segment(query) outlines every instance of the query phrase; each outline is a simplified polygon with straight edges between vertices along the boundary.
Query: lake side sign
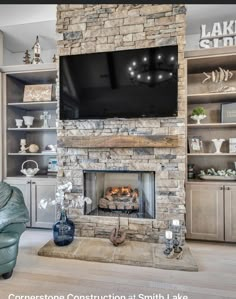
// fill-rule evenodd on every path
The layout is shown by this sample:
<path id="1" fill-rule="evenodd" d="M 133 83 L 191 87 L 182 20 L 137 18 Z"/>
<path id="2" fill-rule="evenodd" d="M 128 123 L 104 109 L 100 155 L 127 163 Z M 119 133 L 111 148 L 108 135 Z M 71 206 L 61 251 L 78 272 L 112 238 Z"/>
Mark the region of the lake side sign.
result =
<path id="1" fill-rule="evenodd" d="M 231 20 L 229 21 L 217 22 L 213 24 L 211 32 L 207 30 L 207 26 L 205 24 L 201 25 L 201 34 L 199 44 L 200 48 L 215 48 L 228 46 L 232 46 L 236 45 L 236 20 Z"/>

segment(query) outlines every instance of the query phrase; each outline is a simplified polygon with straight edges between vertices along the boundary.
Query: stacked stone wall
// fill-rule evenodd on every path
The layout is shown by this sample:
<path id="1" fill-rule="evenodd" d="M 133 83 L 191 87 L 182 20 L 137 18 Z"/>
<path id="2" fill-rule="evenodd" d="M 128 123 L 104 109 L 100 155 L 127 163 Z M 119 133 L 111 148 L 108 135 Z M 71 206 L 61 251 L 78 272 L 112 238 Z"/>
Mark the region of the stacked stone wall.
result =
<path id="1" fill-rule="evenodd" d="M 75 191 L 80 194 L 84 193 L 83 170 L 123 170 L 155 171 L 155 185 L 156 219 L 121 219 L 121 226 L 126 229 L 129 239 L 152 242 L 163 242 L 164 232 L 172 219 L 180 219 L 183 224 L 183 233 L 185 229 L 184 223 L 185 207 L 185 192 L 184 187 L 186 155 L 186 122 L 185 71 L 184 56 L 185 34 L 185 6 L 172 4 L 158 5 L 117 5 L 113 4 L 103 5 L 58 5 L 57 14 L 57 31 L 61 37 L 58 41 L 58 55 L 68 55 L 154 47 L 170 45 L 178 45 L 178 116 L 173 118 L 119 119 L 63 121 L 58 121 L 58 136 L 101 136 L 130 135 L 134 136 L 143 135 L 178 135 L 179 146 L 175 148 L 80 148 L 58 147 L 59 172 L 58 183 L 72 181 Z M 71 215 L 76 223 L 76 236 L 107 237 L 118 221 L 116 217 L 104 217 L 79 215 L 79 209 Z"/>

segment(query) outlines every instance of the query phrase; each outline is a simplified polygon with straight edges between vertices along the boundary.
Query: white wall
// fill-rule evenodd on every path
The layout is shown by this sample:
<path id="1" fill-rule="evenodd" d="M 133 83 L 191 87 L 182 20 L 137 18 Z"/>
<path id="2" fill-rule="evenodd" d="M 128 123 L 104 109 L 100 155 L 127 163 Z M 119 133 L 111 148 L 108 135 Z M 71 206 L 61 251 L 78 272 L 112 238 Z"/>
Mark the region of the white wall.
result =
<path id="1" fill-rule="evenodd" d="M 191 50 L 195 50 L 200 49 L 199 45 L 200 35 L 200 31 L 199 34 L 186 35 L 186 42 L 185 49 L 186 51 Z"/>

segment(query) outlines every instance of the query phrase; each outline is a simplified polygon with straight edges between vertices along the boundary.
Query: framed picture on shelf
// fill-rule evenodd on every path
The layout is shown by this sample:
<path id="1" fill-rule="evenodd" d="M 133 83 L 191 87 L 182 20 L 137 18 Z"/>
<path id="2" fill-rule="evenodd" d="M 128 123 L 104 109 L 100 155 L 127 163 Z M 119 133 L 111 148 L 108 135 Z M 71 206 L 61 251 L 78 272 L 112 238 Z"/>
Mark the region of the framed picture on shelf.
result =
<path id="1" fill-rule="evenodd" d="M 229 153 L 236 153 L 236 138 L 229 138 Z"/>
<path id="2" fill-rule="evenodd" d="M 51 84 L 39 84 L 37 85 L 25 85 L 24 90 L 23 102 L 42 102 L 47 101 L 47 102 L 52 100 L 52 89 L 53 85 Z"/>
<path id="3" fill-rule="evenodd" d="M 236 123 L 236 102 L 232 102 L 234 103 L 225 103 L 221 104 L 221 123 Z"/>
<path id="4" fill-rule="evenodd" d="M 56 175 L 58 171 L 58 160 L 55 158 L 49 158 L 48 163 L 48 174 L 51 175 Z"/>
<path id="5" fill-rule="evenodd" d="M 189 148 L 189 152 L 192 153 L 203 153 L 203 144 L 202 140 L 200 136 L 193 136 L 188 138 Z"/>

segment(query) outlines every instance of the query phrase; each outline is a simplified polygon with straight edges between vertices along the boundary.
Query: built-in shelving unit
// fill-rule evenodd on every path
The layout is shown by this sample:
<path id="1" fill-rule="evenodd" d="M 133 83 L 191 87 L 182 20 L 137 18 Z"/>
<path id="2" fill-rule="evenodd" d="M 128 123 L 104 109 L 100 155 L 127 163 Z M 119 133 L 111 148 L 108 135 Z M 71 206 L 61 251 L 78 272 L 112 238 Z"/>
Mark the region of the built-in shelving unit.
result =
<path id="1" fill-rule="evenodd" d="M 33 128 L 9 128 L 6 130 L 13 131 L 33 131 L 31 132 L 36 131 L 46 131 L 44 132 L 49 131 L 55 131 L 56 129 L 56 127 L 44 128 L 37 128 L 31 127 Z"/>
<path id="2" fill-rule="evenodd" d="M 221 104 L 232 102 L 236 102 L 236 91 L 217 92 L 220 86 L 226 86 L 232 89 L 236 88 L 236 55 L 235 49 L 231 48 L 231 53 L 223 53 L 218 50 L 202 50 L 186 53 L 187 73 L 187 100 L 188 114 L 187 123 L 188 139 L 195 136 L 201 138 L 203 145 L 203 150 L 200 152 L 187 152 L 187 164 L 194 164 L 194 170 L 196 174 L 202 169 L 212 168 L 219 169 L 224 169 L 228 168 L 235 169 L 234 162 L 236 162 L 236 153 L 229 153 L 229 138 L 236 138 L 236 122 L 224 123 L 221 120 Z M 212 82 L 211 79 L 204 83 L 202 83 L 205 78 L 204 72 L 211 75 L 212 71 L 219 70 L 219 67 L 233 72 L 233 78 L 226 82 L 224 81 L 219 84 Z M 190 118 L 193 109 L 200 106 L 206 110 L 207 117 L 198 124 Z M 222 139 L 226 139 L 222 145 L 220 154 L 215 153 L 215 148 L 212 139 Z"/>
<path id="3" fill-rule="evenodd" d="M 236 123 L 203 123 L 199 125 L 197 124 L 188 124 L 187 127 L 189 128 L 202 129 L 206 128 L 204 129 L 214 128 L 212 129 L 217 128 L 236 128 Z"/>
<path id="4" fill-rule="evenodd" d="M 4 113 L 3 117 L 4 129 L 4 154 L 5 158 L 4 173 L 4 177 L 11 178 L 20 175 L 21 165 L 25 160 L 34 159 L 38 164 L 40 170 L 38 174 L 47 177 L 47 170 L 49 158 L 56 157 L 55 152 L 43 152 L 50 143 L 54 145 L 57 143 L 56 132 L 56 112 L 57 104 L 54 93 L 52 96 L 51 101 L 40 101 L 24 102 L 23 99 L 25 85 L 44 84 L 53 84 L 55 87 L 57 72 L 55 64 L 41 64 L 39 65 L 29 65 L 2 67 L 1 71 L 3 72 L 4 102 Z M 20 153 L 20 139 L 26 139 L 26 145 L 35 144 L 39 145 L 39 151 L 35 153 L 28 152 L 24 153 Z M 15 119 L 23 119 L 23 116 L 33 116 L 34 118 L 33 125 L 28 129 L 24 124 L 19 128 L 16 127 Z M 51 120 L 48 120 L 49 125 L 48 129 L 43 127 L 43 121 L 40 117 L 44 111 L 48 111 L 51 116 Z"/>
<path id="5" fill-rule="evenodd" d="M 30 153 L 26 152 L 28 153 L 8 153 L 9 156 L 56 156 L 56 153 L 54 152 L 48 153 L 50 152 L 46 153 Z"/>
<path id="6" fill-rule="evenodd" d="M 55 206 L 48 206 L 45 210 L 39 208 L 39 202 L 43 199 L 51 200 L 55 199 L 56 189 L 56 176 L 50 176 L 47 172 L 49 159 L 56 158 L 56 152 L 43 152 L 49 144 L 55 145 L 57 143 L 56 130 L 56 115 L 57 103 L 53 94 L 51 101 L 31 102 L 24 102 L 23 99 L 25 85 L 42 84 L 55 84 L 56 80 L 57 72 L 55 64 L 47 64 L 31 65 L 26 65 L 8 66 L 0 68 L 0 76 L 3 92 L 3 120 L 1 119 L 3 126 L 3 135 L 1 139 L 3 146 L 2 154 L 4 163 L 3 168 L 3 180 L 21 190 L 30 215 L 29 227 L 46 228 L 51 228 L 56 219 Z M 27 177 L 21 173 L 22 163 L 27 160 L 33 160 L 38 163 L 39 171 L 34 177 Z M 39 152 L 35 153 L 28 152 L 20 153 L 20 139 L 26 139 L 26 146 L 36 143 L 39 147 Z M 24 124 L 19 128 L 17 128 L 15 119 L 23 119 L 23 116 L 34 116 L 33 124 L 29 129 Z M 48 120 L 49 128 L 43 128 L 43 121 L 40 117 L 44 111 L 48 111 L 52 118 Z M 24 168 L 35 167 L 34 163 L 29 162 L 24 164 Z"/>
<path id="7" fill-rule="evenodd" d="M 22 103 L 24 102 L 16 103 L 8 103 L 7 105 L 10 107 L 15 107 L 21 109 L 30 111 L 35 110 L 43 110 L 41 109 L 49 110 L 56 109 L 57 104 L 56 101 L 53 101 L 49 102 L 28 102 Z"/>
<path id="8" fill-rule="evenodd" d="M 201 169 L 206 170 L 210 168 L 221 169 L 235 169 L 236 153 L 229 152 L 229 138 L 236 138 L 236 122 L 224 123 L 221 122 L 221 106 L 223 103 L 236 102 L 236 91 L 232 91 L 236 86 L 236 47 L 225 47 L 221 49 L 214 49 L 200 50 L 186 53 L 187 73 L 187 109 L 188 113 L 187 122 L 187 128 L 188 142 L 192 140 L 196 141 L 195 137 L 202 141 L 203 148 L 198 152 L 193 148 L 187 152 L 187 164 L 190 165 L 189 169 L 194 169 L 195 177 L 191 179 L 191 170 L 186 180 L 186 218 L 187 238 L 201 240 L 236 242 L 236 180 L 226 180 L 223 179 L 215 181 L 211 179 L 201 180 L 198 175 Z M 212 71 L 219 74 L 219 67 L 233 72 L 233 76 L 231 80 L 222 82 L 218 84 L 208 80 L 204 85 L 202 82 L 206 77 L 203 72 L 212 75 Z M 206 110 L 206 118 L 201 121 L 201 124 L 197 124 L 190 117 L 193 109 L 200 106 Z M 212 139 L 225 139 L 221 149 L 222 153 L 215 153 L 215 149 Z M 216 92 L 222 87 L 228 85 L 230 92 Z"/>
<path id="9" fill-rule="evenodd" d="M 192 94 L 188 94 L 188 103 L 194 104 L 203 103 L 216 103 L 227 102 L 230 100 L 234 100 L 236 97 L 236 92 L 221 92 L 211 93 L 207 92 L 205 93 L 200 93 Z"/>
<path id="10" fill-rule="evenodd" d="M 188 153 L 187 156 L 210 156 L 215 157 L 222 156 L 220 157 L 229 156 L 236 156 L 236 153 Z"/>

